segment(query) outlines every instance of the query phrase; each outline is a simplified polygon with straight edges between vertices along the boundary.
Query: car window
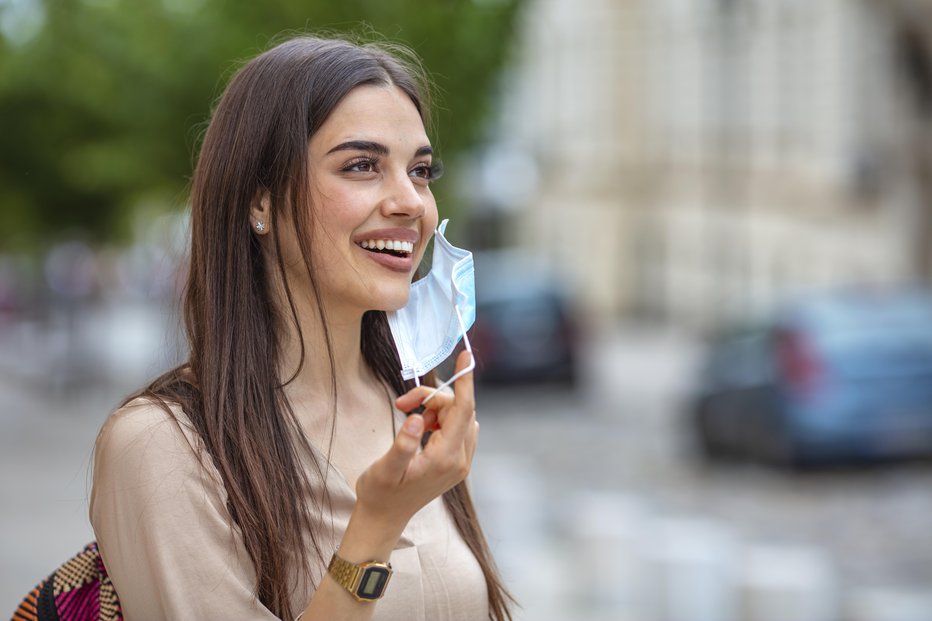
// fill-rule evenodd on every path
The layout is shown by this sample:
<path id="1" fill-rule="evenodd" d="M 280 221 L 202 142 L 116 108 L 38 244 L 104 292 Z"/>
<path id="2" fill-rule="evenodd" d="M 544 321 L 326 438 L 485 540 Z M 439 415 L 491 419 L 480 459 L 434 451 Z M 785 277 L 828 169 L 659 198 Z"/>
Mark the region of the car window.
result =
<path id="1" fill-rule="evenodd" d="M 772 377 L 772 358 L 769 345 L 769 338 L 766 333 L 755 333 L 755 334 L 732 338 L 718 345 L 713 353 L 710 369 L 711 380 L 716 386 L 741 387 L 750 387 L 768 383 Z"/>
<path id="2" fill-rule="evenodd" d="M 841 375 L 858 376 L 920 371 L 932 369 L 932 303 L 926 298 L 914 297 L 910 298 L 897 298 L 837 309 L 831 316 L 823 315 L 810 328 L 813 339 L 817 342 L 821 353 Z"/>

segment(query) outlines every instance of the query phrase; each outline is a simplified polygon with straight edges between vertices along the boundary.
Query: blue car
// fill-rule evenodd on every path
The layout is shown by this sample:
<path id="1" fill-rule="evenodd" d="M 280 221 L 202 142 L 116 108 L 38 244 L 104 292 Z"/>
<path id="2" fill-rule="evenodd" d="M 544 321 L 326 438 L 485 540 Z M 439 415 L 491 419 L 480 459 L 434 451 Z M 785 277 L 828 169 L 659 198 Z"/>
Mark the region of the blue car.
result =
<path id="1" fill-rule="evenodd" d="M 816 295 L 788 306 L 764 326 L 722 335 L 711 344 L 692 415 L 703 448 L 709 456 L 748 456 L 788 465 L 809 465 L 828 462 L 882 459 L 932 455 L 932 293 L 924 289 L 850 291 Z"/>

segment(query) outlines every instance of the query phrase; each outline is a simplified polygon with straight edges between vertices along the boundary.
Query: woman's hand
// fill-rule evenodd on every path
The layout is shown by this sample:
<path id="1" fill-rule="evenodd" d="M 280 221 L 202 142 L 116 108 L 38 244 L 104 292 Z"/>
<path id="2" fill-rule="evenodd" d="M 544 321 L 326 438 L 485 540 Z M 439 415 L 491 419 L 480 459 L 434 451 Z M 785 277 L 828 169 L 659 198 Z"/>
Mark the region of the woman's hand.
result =
<path id="1" fill-rule="evenodd" d="M 464 479 L 469 471 L 477 442 L 478 424 L 475 419 L 473 377 L 470 371 L 455 381 L 453 395 L 438 392 L 425 406 L 424 415 L 409 415 L 390 449 L 359 476 L 356 485 L 357 501 L 339 548 L 340 557 L 353 564 L 372 560 L 388 561 L 399 537 L 412 516 L 425 505 Z M 346 594 L 343 588 L 332 579 L 324 579 L 305 612 L 306 619 L 369 618 L 373 610 L 371 606 L 362 606 Z M 432 392 L 432 388 L 421 386 L 410 391 L 396 400 L 397 407 L 405 412 L 415 409 Z M 456 372 L 465 369 L 470 361 L 469 352 L 462 352 L 457 359 Z M 424 448 L 420 451 L 420 444 L 425 428 L 425 420 L 433 432 Z"/>
<path id="2" fill-rule="evenodd" d="M 357 501 L 356 510 L 400 533 L 413 515 L 432 500 L 465 479 L 469 472 L 476 446 L 478 430 L 475 414 L 473 373 L 465 374 L 454 383 L 454 394 L 438 393 L 426 404 L 423 415 L 409 415 L 390 450 L 360 475 L 356 483 Z M 430 387 L 420 386 L 399 397 L 396 401 L 397 408 L 406 412 L 415 409 L 434 390 Z M 456 372 L 466 368 L 470 362 L 469 353 L 464 351 L 456 359 Z M 425 428 L 434 431 L 423 450 L 418 451 Z"/>

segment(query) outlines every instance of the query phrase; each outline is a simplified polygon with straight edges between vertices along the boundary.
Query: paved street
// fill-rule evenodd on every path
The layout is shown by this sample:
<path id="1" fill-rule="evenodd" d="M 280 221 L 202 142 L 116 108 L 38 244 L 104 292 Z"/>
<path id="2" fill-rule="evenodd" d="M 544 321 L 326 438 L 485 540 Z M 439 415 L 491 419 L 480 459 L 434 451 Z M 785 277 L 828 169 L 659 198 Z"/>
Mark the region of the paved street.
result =
<path id="1" fill-rule="evenodd" d="M 932 467 L 918 463 L 871 469 L 839 469 L 796 476 L 753 466 L 706 466 L 694 458 L 681 411 L 696 355 L 695 344 L 678 333 L 621 327 L 599 337 L 587 358 L 586 379 L 574 393 L 543 388 L 505 391 L 482 388 L 477 396 L 482 438 L 473 477 L 476 498 L 500 563 L 525 608 L 522 619 L 545 621 L 568 618 L 618 621 L 661 618 L 719 621 L 780 618 L 740 611 L 762 606 L 747 595 L 781 588 L 790 595 L 809 589 L 808 599 L 837 612 L 830 618 L 857 621 L 908 621 L 932 618 L 932 542 L 926 533 L 932 506 Z M 8 373 L 0 375 L 0 455 L 2 507 L 0 514 L 0 606 L 11 610 L 20 596 L 55 565 L 93 538 L 86 519 L 86 494 L 91 446 L 100 423 L 126 386 L 97 387 L 59 396 Z M 668 584 L 678 562 L 700 570 L 701 582 L 680 580 L 675 589 Z M 694 607 L 689 614 L 678 612 L 659 585 Z M 741 601 L 731 601 L 730 583 L 745 584 Z"/>
<path id="2" fill-rule="evenodd" d="M 661 549 L 672 524 L 723 543 L 715 554 L 726 556 L 737 551 L 736 571 L 751 571 L 749 557 L 785 563 L 789 570 L 816 572 L 807 581 L 813 588 L 825 582 L 825 605 L 837 611 L 831 618 L 860 619 L 932 619 L 932 542 L 927 535 L 932 508 L 932 465 L 919 463 L 870 468 L 842 468 L 802 474 L 785 473 L 758 466 L 735 464 L 710 466 L 697 457 L 685 423 L 684 406 L 697 354 L 695 345 L 675 333 L 623 329 L 605 336 L 591 354 L 589 381 L 574 393 L 527 390 L 507 393 L 485 391 L 479 395 L 482 430 L 480 462 L 477 466 L 477 493 L 482 498 L 481 482 L 493 484 L 504 474 L 484 469 L 483 458 L 515 464 L 525 472 L 539 474 L 536 500 L 542 504 L 541 526 L 559 551 L 578 561 L 558 582 L 570 607 L 561 612 L 579 614 L 588 610 L 590 619 L 641 619 L 652 604 L 611 601 L 587 609 L 584 603 L 596 600 L 587 566 L 611 553 L 613 540 L 638 539 L 650 547 Z M 528 619 L 558 619 L 553 601 L 529 611 Z M 707 619 L 694 610 L 681 616 L 667 608 L 664 618 Z M 602 539 L 588 558 L 579 558 L 591 538 Z M 493 493 L 488 504 L 502 503 Z M 532 584 L 527 592 L 538 594 Z"/>

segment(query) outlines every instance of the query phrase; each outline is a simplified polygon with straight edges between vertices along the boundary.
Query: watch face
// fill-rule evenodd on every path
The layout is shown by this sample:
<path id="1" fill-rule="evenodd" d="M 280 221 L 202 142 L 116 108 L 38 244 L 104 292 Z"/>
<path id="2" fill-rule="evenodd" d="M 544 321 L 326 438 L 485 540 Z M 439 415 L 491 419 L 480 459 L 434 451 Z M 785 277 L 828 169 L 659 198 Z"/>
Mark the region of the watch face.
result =
<path id="1" fill-rule="evenodd" d="M 366 599 L 377 599 L 381 596 L 390 575 L 390 570 L 384 567 L 367 567 L 364 572 L 357 591 L 357 595 L 361 598 Z"/>

